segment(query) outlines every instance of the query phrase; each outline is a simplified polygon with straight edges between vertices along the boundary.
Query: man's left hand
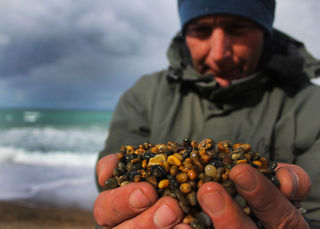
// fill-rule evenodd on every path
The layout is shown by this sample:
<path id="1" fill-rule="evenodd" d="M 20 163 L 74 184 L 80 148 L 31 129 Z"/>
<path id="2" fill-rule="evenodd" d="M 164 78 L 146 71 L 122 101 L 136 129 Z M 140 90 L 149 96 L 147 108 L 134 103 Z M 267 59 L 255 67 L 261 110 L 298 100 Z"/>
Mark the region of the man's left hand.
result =
<path id="1" fill-rule="evenodd" d="M 235 166 L 230 173 L 230 178 L 235 183 L 238 193 L 244 197 L 254 213 L 263 224 L 265 228 L 284 228 L 288 229 L 295 228 L 309 228 L 303 217 L 294 205 L 290 201 L 298 203 L 306 199 L 311 190 L 311 182 L 309 177 L 303 169 L 295 165 L 292 165 L 279 163 L 276 174 L 281 184 L 280 190 L 269 180 L 254 168 L 248 165 L 243 164 Z M 197 195 L 199 203 L 203 209 L 211 219 L 216 229 L 241 228 L 258 228 L 248 215 L 246 215 L 240 207 L 220 184 L 213 182 L 208 182 L 201 186 Z M 180 224 L 174 228 L 190 228 L 188 225 Z"/>

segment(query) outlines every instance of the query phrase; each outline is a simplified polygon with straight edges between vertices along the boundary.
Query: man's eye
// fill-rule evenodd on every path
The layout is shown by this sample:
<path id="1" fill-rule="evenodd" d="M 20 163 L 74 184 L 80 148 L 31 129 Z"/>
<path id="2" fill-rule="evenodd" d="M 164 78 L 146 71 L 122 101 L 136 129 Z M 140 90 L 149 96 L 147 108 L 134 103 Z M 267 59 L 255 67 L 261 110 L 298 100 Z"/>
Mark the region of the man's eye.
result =
<path id="1" fill-rule="evenodd" d="M 225 27 L 225 30 L 228 34 L 236 36 L 239 35 L 243 35 L 247 33 L 251 28 L 252 30 L 252 26 L 248 25 L 244 25 L 240 24 L 242 25 L 234 25 Z"/>
<path id="2" fill-rule="evenodd" d="M 208 26 L 199 26 L 195 27 L 192 27 L 188 28 L 186 32 L 188 36 L 190 36 L 200 38 L 205 38 L 210 36 L 212 31 L 212 28 Z"/>

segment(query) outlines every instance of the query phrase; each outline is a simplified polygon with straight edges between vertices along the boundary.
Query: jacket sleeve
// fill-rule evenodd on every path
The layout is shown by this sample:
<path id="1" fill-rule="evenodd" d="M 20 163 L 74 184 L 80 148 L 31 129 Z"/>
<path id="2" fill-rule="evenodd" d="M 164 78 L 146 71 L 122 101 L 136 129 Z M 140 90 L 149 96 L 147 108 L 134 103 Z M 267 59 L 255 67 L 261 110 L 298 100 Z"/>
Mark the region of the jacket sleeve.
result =
<path id="1" fill-rule="evenodd" d="M 108 137 L 106 141 L 105 148 L 99 153 L 99 159 L 105 155 L 118 152 L 123 145 L 132 145 L 137 146 L 150 140 L 151 130 L 150 124 L 151 126 L 152 113 L 154 109 L 154 102 L 161 79 L 163 79 L 165 75 L 165 71 L 159 71 L 142 77 L 129 89 L 122 95 L 114 111 L 110 125 Z"/>
<path id="2" fill-rule="evenodd" d="M 121 97 L 114 111 L 111 121 L 109 129 L 109 133 L 106 141 L 104 149 L 99 153 L 97 162 L 101 158 L 109 154 L 118 152 L 123 145 L 132 145 L 136 146 L 145 142 L 149 141 L 150 135 L 150 130 L 148 118 L 147 99 L 145 88 L 145 80 L 139 80 L 135 85 L 124 93 Z M 99 185 L 97 181 L 97 175 L 96 178 L 96 183 L 99 190 L 100 191 L 104 190 Z"/>
<path id="3" fill-rule="evenodd" d="M 147 111 L 143 103 L 139 99 L 137 95 L 133 89 L 130 89 L 122 95 L 114 112 L 111 122 L 109 130 L 109 134 L 105 144 L 105 148 L 99 153 L 99 158 L 111 153 L 115 153 L 119 151 L 122 145 L 138 145 L 148 141 L 150 132 L 150 128 L 149 128 Z"/>
<path id="4" fill-rule="evenodd" d="M 308 199 L 302 203 L 302 207 L 306 209 L 307 213 L 304 215 L 310 224 L 310 228 L 320 228 L 320 168 L 319 164 L 320 160 L 320 135 L 309 150 L 300 156 L 298 157 L 297 164 L 306 170 L 310 177 L 312 183 L 311 192 Z"/>

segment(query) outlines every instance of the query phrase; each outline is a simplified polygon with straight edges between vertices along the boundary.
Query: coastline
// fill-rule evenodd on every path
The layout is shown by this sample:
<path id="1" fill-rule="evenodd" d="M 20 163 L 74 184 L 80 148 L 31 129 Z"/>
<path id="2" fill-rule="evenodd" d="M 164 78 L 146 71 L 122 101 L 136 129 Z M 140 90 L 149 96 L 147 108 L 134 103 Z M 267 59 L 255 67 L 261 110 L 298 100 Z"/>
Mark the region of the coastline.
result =
<path id="1" fill-rule="evenodd" d="M 71 229 L 76 228 L 85 229 L 90 229 L 95 227 L 92 210 L 93 204 L 95 199 L 98 194 L 95 183 L 94 176 L 94 166 L 82 167 L 58 166 L 36 165 L 32 165 L 9 163 L 0 163 L 0 182 L 2 186 L 0 190 L 0 229 L 7 229 L 19 228 L 24 229 Z"/>
<path id="2" fill-rule="evenodd" d="M 82 229 L 93 229 L 95 224 L 92 212 L 78 208 L 71 208 L 57 207 L 45 205 L 41 205 L 34 203 L 33 204 L 13 201 L 0 201 L 0 228 L 5 229 L 21 228 L 22 229 L 37 229 L 44 228 L 49 229 L 53 228 L 62 229 L 71 229 L 75 228 Z"/>

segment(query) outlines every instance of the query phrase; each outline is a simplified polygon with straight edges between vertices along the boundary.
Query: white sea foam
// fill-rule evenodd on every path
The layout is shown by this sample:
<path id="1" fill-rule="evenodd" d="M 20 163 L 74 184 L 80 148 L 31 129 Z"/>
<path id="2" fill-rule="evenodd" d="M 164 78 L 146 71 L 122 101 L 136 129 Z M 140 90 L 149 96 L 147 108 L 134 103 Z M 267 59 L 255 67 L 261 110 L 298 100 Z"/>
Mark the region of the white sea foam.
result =
<path id="1" fill-rule="evenodd" d="M 0 163 L 12 163 L 46 165 L 51 165 L 55 166 L 59 165 L 76 166 L 88 167 L 94 165 L 99 151 L 103 149 L 105 140 L 107 134 L 104 129 L 94 128 L 89 128 L 85 129 L 77 128 L 64 128 L 42 127 L 17 127 L 0 131 Z"/>
<path id="2" fill-rule="evenodd" d="M 81 153 L 77 154 L 73 152 L 62 151 L 56 152 L 52 151 L 49 153 L 45 153 L 38 151 L 29 152 L 24 150 L 11 147 L 0 147 L 0 163 L 6 163 L 25 164 L 57 166 L 68 166 L 87 167 L 91 167 L 95 164 L 97 157 L 97 152 Z"/>
<path id="3" fill-rule="evenodd" d="M 29 151 L 49 152 L 54 151 L 68 151 L 77 153 L 80 152 L 95 152 L 100 150 L 103 146 L 105 139 L 107 135 L 107 131 L 102 129 L 92 127 L 87 129 L 75 128 L 65 128 L 43 127 L 17 127 L 0 131 L 0 147 L 7 146 L 22 149 Z"/>
<path id="4" fill-rule="evenodd" d="M 24 111 L 23 116 L 23 120 L 28 123 L 35 123 L 41 116 L 41 112 L 33 111 Z"/>

